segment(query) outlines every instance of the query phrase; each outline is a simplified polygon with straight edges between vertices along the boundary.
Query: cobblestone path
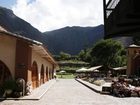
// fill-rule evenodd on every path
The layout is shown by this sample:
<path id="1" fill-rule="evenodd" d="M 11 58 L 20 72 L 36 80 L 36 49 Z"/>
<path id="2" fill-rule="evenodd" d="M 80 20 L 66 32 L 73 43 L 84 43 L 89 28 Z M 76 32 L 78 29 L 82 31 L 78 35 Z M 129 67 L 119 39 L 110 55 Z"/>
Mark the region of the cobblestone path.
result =
<path id="1" fill-rule="evenodd" d="M 1 100 L 0 105 L 140 105 L 140 98 L 136 97 L 124 98 L 119 98 L 107 95 L 103 95 L 98 93 L 96 93 L 93 91 L 84 86 L 73 79 L 60 79 L 62 80 L 58 80 L 46 93 L 40 100 L 8 100 L 2 101 Z"/>

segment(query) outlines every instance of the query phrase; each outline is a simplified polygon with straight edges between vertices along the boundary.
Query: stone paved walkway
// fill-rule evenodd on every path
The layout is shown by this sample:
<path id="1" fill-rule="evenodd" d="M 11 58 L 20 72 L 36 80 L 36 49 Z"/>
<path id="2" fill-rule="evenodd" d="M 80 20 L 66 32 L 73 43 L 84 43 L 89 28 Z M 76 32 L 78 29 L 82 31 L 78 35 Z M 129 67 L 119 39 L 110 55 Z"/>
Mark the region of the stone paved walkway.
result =
<path id="1" fill-rule="evenodd" d="M 18 98 L 6 98 L 6 100 L 38 100 L 42 98 L 40 97 L 44 97 L 43 96 L 51 87 L 56 81 L 57 80 L 49 80 L 49 81 L 42 85 L 38 88 L 34 89 L 30 95 Z M 0 100 L 5 100 L 5 98 L 0 98 Z"/>
<path id="2" fill-rule="evenodd" d="M 0 102 L 0 105 L 140 105 L 140 98 L 136 97 L 124 98 L 119 98 L 107 95 L 102 95 L 104 94 L 97 93 L 86 87 L 80 83 L 73 79 L 60 79 L 62 80 L 58 80 L 44 95 L 40 100 L 7 100 Z"/>

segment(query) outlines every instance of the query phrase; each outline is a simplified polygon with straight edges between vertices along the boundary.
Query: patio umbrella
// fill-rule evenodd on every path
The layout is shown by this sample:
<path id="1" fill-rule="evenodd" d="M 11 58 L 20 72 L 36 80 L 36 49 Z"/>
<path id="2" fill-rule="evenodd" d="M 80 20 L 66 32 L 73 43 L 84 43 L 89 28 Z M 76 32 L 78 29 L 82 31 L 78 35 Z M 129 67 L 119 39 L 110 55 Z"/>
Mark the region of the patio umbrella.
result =
<path id="1" fill-rule="evenodd" d="M 59 73 L 61 74 L 61 79 L 62 77 L 62 75 L 67 72 L 63 70 L 62 69 Z"/>
<path id="2" fill-rule="evenodd" d="M 61 69 L 60 73 L 66 73 L 66 71 L 62 70 Z"/>
<path id="3" fill-rule="evenodd" d="M 101 65 L 99 66 L 95 66 L 88 69 L 88 71 L 95 72 L 99 72 L 99 70 L 97 70 L 103 66 Z"/>
<path id="4" fill-rule="evenodd" d="M 86 72 L 88 70 L 86 68 L 83 68 L 76 70 L 76 72 Z"/>

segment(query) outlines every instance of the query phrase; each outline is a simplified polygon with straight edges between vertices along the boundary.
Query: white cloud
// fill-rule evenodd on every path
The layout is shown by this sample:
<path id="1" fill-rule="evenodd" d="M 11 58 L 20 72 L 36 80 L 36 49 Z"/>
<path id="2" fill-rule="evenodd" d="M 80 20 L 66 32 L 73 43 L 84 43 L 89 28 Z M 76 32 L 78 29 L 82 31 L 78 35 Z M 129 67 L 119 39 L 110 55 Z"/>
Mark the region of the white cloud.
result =
<path id="1" fill-rule="evenodd" d="M 12 9 L 16 15 L 30 23 L 35 27 L 41 31 L 47 31 L 56 29 L 67 26 L 95 26 L 101 24 L 103 24 L 103 0 L 17 0 L 16 4 L 12 7 Z"/>

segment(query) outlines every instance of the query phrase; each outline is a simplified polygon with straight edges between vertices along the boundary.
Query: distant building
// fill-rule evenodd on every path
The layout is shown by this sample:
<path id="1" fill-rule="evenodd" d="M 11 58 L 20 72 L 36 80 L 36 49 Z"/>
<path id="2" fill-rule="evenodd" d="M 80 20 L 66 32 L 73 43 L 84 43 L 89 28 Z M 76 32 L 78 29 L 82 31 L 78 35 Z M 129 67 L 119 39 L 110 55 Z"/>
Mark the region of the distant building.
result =
<path id="1" fill-rule="evenodd" d="M 128 60 L 127 65 L 127 72 L 126 70 L 127 75 L 132 75 L 139 76 L 140 78 L 140 46 L 134 45 L 130 45 L 128 48 L 128 53 L 127 51 L 128 55 L 128 57 L 127 57 L 128 59 L 127 62 Z"/>
<path id="2" fill-rule="evenodd" d="M 4 29 L 1 26 L 0 29 L 0 85 L 2 85 L 6 80 L 11 78 L 15 79 L 22 78 L 24 79 L 26 83 L 30 82 L 32 86 L 33 90 L 34 89 L 38 87 L 48 81 L 53 78 L 54 73 L 58 67 L 58 65 L 49 52 L 42 44 L 42 43 L 36 41 L 19 35 L 8 32 Z"/>

